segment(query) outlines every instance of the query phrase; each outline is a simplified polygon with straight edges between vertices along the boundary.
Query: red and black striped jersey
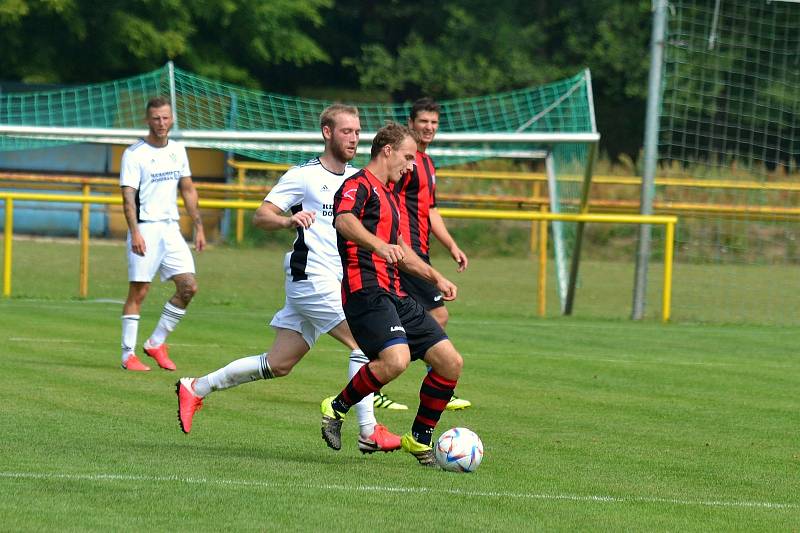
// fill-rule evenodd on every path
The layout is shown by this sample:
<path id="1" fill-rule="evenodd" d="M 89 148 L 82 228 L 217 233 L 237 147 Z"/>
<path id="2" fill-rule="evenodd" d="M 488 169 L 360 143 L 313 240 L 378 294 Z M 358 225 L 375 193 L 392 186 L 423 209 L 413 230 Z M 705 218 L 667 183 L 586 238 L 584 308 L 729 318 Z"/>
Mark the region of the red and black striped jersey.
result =
<path id="1" fill-rule="evenodd" d="M 397 244 L 400 231 L 400 213 L 396 193 L 367 170 L 363 169 L 345 180 L 334 196 L 334 217 L 347 213 L 353 214 L 367 230 L 388 244 Z M 407 295 L 401 289 L 398 269 L 396 265 L 387 263 L 385 259 L 347 239 L 337 232 L 337 244 L 343 267 L 342 294 L 345 302 L 348 295 L 365 288 L 378 287 L 401 297 Z"/>
<path id="2" fill-rule="evenodd" d="M 436 207 L 435 192 L 435 167 L 431 158 L 424 153 L 417 150 L 413 172 L 406 173 L 394 186 L 394 190 L 398 193 L 400 203 L 401 219 L 401 233 L 409 246 L 421 256 L 427 257 L 429 253 L 430 221 L 429 214 L 431 207 Z"/>

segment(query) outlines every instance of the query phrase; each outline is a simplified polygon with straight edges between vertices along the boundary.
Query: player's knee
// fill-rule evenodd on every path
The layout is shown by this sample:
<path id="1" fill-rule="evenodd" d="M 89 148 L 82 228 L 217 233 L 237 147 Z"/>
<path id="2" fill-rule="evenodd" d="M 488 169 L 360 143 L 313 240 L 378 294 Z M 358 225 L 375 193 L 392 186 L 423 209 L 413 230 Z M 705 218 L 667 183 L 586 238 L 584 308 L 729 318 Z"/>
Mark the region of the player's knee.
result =
<path id="1" fill-rule="evenodd" d="M 405 371 L 409 364 L 410 360 L 406 358 L 391 358 L 385 361 L 385 367 L 386 372 L 391 379 L 394 379 Z"/>
<path id="2" fill-rule="evenodd" d="M 463 359 L 459 353 L 454 350 L 454 354 L 450 359 L 450 363 L 453 373 L 458 377 L 460 376 L 463 369 Z"/>
<path id="3" fill-rule="evenodd" d="M 434 309 L 431 312 L 432 317 L 434 318 L 442 329 L 446 329 L 447 324 L 449 319 L 449 313 L 446 307 L 442 306 Z"/>
<path id="4" fill-rule="evenodd" d="M 285 377 L 291 373 L 293 366 L 282 362 L 277 362 L 273 365 L 271 362 L 270 367 L 272 372 L 272 376 L 275 378 Z"/>
<path id="5" fill-rule="evenodd" d="M 463 358 L 448 341 L 447 346 L 442 342 L 441 351 L 436 352 L 429 360 L 432 368 L 436 373 L 448 379 L 456 380 L 460 377 L 463 367 Z"/>
<path id="6" fill-rule="evenodd" d="M 126 306 L 132 305 L 140 308 L 144 301 L 147 293 L 146 292 L 142 293 L 137 293 L 129 295 L 129 296 L 126 302 Z"/>
<path id="7" fill-rule="evenodd" d="M 129 291 L 127 301 L 139 305 L 143 302 L 148 293 L 150 287 L 149 283 L 145 283 L 131 282 L 129 287 Z"/>
<path id="8" fill-rule="evenodd" d="M 196 294 L 198 290 L 198 287 L 196 281 L 192 279 L 191 281 L 187 281 L 181 284 L 178 291 L 179 295 L 182 301 L 188 304 Z"/>

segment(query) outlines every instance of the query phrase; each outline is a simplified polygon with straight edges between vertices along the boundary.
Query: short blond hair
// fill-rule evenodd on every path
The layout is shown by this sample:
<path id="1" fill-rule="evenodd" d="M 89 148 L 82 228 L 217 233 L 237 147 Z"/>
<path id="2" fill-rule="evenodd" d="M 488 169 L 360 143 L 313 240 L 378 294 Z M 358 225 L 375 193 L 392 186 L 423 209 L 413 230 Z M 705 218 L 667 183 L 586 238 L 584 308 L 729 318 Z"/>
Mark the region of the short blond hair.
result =
<path id="1" fill-rule="evenodd" d="M 371 158 L 375 158 L 384 146 L 389 145 L 394 149 L 398 149 L 406 137 L 411 137 L 416 143 L 420 140 L 417 133 L 406 126 L 394 122 L 390 122 L 385 126 L 379 129 L 373 139 L 371 150 Z"/>
<path id="2" fill-rule="evenodd" d="M 323 110 L 320 116 L 320 127 L 321 129 L 327 126 L 332 129 L 335 127 L 336 120 L 336 116 L 341 113 L 349 114 L 356 117 L 359 117 L 358 107 L 342 104 L 332 104 Z"/>

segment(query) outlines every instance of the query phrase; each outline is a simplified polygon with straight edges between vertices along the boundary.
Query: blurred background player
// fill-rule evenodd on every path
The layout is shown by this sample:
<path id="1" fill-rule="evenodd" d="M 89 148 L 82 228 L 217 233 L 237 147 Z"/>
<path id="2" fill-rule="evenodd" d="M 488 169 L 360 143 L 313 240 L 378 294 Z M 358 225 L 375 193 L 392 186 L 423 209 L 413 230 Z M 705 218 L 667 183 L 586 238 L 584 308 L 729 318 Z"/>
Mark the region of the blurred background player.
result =
<path id="1" fill-rule="evenodd" d="M 333 224 L 333 196 L 344 180 L 358 170 L 347 163 L 355 157 L 360 133 L 360 121 L 357 108 L 335 104 L 322 111 L 320 122 L 325 148 L 322 155 L 287 171 L 269 193 L 255 214 L 254 225 L 265 230 L 295 229 L 297 233 L 293 248 L 285 257 L 285 305 L 270 322 L 277 332 L 269 352 L 239 359 L 218 370 L 200 378 L 181 378 L 177 384 L 180 425 L 185 434 L 190 432 L 195 411 L 202 405 L 202 399 L 213 391 L 225 389 L 260 379 L 269 379 L 286 376 L 311 348 L 322 334 L 327 333 L 350 349 L 349 377 L 353 376 L 368 360 L 354 340 L 342 309 L 341 289 L 342 265 L 337 248 L 336 234 Z M 368 396 L 357 408 L 360 433 L 358 448 L 364 453 L 393 451 L 400 447 L 400 438 L 375 421 L 372 398 Z M 290 210 L 290 216 L 282 215 Z"/>
<path id="2" fill-rule="evenodd" d="M 146 108 L 146 116 L 149 132 L 147 136 L 126 149 L 122 158 L 120 180 L 124 214 L 128 227 L 127 244 L 129 291 L 122 313 L 122 368 L 132 371 L 146 371 L 150 370 L 135 354 L 141 306 L 148 292 L 153 277 L 160 271 L 161 281 L 172 280 L 177 290 L 164 306 L 161 316 L 154 330 L 143 346 L 144 352 L 155 360 L 162 369 L 175 370 L 175 365 L 169 358 L 166 339 L 183 317 L 187 307 L 196 293 L 195 267 L 191 251 L 180 233 L 177 194 L 179 189 L 186 209 L 194 224 L 195 250 L 202 251 L 206 244 L 202 220 L 198 208 L 198 196 L 192 180 L 187 154 L 184 145 L 168 138 L 173 122 L 173 111 L 168 99 L 161 97 L 149 99 Z"/>
<path id="3" fill-rule="evenodd" d="M 436 467 L 431 443 L 433 431 L 455 388 L 464 362 L 440 326 L 422 306 L 401 289 L 398 268 L 425 279 L 436 287 L 444 299 L 451 300 L 456 297 L 457 287 L 420 258 L 404 241 L 400 229 L 400 213 L 396 195 L 391 188 L 414 164 L 416 149 L 416 134 L 404 125 L 390 124 L 380 129 L 373 140 L 370 161 L 365 168 L 344 181 L 334 200 L 335 223 L 345 275 L 342 282 L 343 308 L 354 337 L 370 361 L 357 372 L 339 395 L 322 401 L 322 436 L 328 446 L 336 450 L 341 449 L 341 424 L 350 407 L 400 375 L 412 360 L 423 359 L 431 368 L 423 380 L 419 395 L 419 407 L 410 432 L 402 436 L 402 448 L 416 457 L 422 465 Z"/>
<path id="4" fill-rule="evenodd" d="M 417 133 L 417 148 L 413 170 L 407 173 L 393 186 L 399 197 L 401 217 L 401 232 L 407 243 L 424 262 L 430 265 L 429 247 L 431 232 L 446 249 L 457 264 L 457 272 L 463 272 L 468 266 L 467 256 L 459 247 L 449 232 L 436 206 L 436 194 L 435 167 L 433 161 L 426 153 L 427 148 L 433 140 L 438 130 L 439 124 L 440 106 L 431 98 L 423 98 L 413 103 L 408 123 L 409 127 Z M 435 286 L 427 281 L 401 271 L 400 277 L 403 290 L 421 304 L 444 330 L 450 317 L 441 294 Z M 447 405 L 448 410 L 466 409 L 472 405 L 470 401 L 453 395 Z M 376 393 L 376 404 L 386 396 L 381 393 Z"/>

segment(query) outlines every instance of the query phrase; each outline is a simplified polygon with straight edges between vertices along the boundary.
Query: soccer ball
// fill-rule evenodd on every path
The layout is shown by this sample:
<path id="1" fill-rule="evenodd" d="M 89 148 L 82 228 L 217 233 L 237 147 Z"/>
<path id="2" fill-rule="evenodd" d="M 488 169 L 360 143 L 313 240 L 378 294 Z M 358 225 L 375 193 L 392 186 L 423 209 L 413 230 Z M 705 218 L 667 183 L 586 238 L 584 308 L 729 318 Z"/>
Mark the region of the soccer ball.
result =
<path id="1" fill-rule="evenodd" d="M 467 428 L 459 427 L 450 429 L 442 434 L 437 441 L 434 451 L 435 457 L 439 465 L 446 471 L 459 472 L 472 472 L 477 469 L 481 462 L 484 452 L 482 442 L 476 433 Z"/>

